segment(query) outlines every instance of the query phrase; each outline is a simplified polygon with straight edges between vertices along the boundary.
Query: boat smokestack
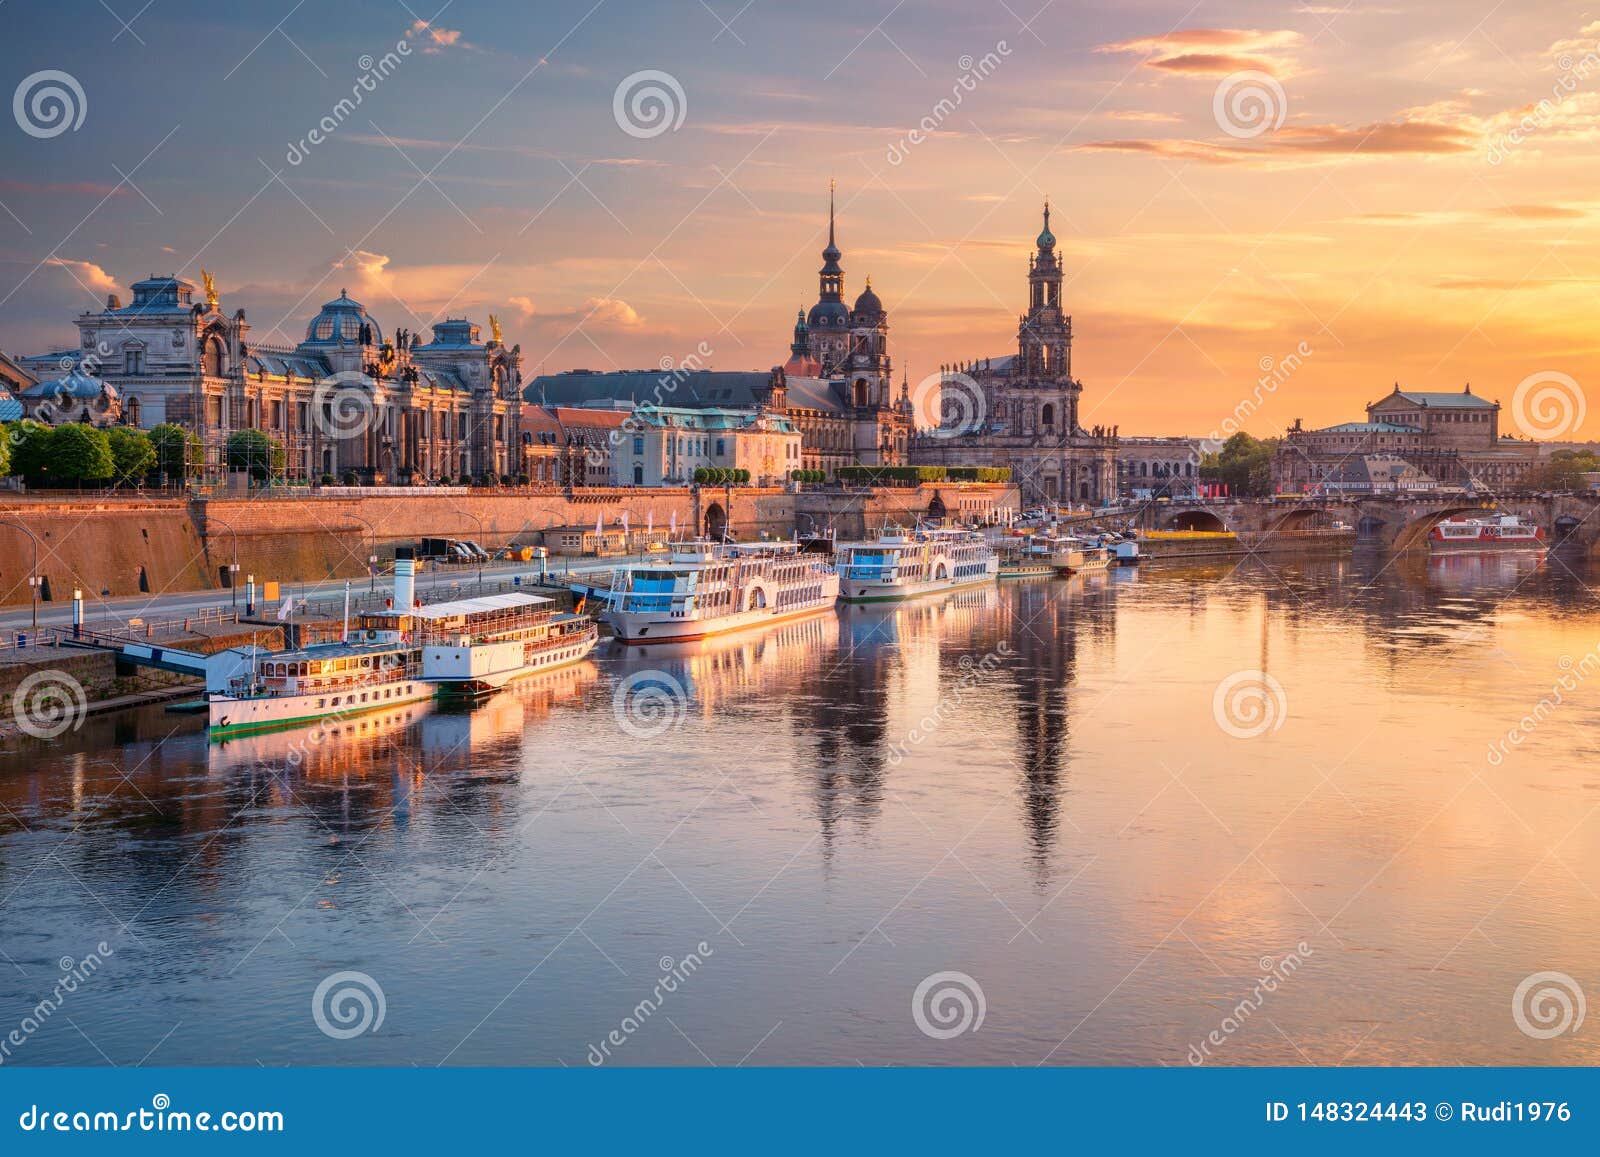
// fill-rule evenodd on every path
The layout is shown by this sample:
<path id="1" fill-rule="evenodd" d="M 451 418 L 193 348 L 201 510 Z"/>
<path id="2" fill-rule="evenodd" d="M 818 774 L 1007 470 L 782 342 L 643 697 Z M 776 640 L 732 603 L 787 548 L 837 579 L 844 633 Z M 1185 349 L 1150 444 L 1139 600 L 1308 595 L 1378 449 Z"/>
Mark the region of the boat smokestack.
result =
<path id="1" fill-rule="evenodd" d="M 397 547 L 396 552 L 394 576 L 394 592 L 393 599 L 395 612 L 403 614 L 409 613 L 415 603 L 415 564 L 413 547 Z"/>

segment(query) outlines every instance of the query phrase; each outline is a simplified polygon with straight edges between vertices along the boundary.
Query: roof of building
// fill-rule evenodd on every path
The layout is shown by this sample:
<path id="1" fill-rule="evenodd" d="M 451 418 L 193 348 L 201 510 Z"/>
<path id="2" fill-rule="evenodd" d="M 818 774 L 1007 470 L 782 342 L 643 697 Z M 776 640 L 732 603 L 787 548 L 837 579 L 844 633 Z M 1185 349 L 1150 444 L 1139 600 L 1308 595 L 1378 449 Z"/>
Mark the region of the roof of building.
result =
<path id="1" fill-rule="evenodd" d="M 76 366 L 65 375 L 56 379 L 37 382 L 21 391 L 23 397 L 59 400 L 92 400 L 103 396 L 117 397 L 117 391 L 107 383 L 82 371 L 81 367 Z"/>
<path id="2" fill-rule="evenodd" d="M 291 372 L 295 377 L 316 380 L 328 375 L 328 367 L 319 359 L 256 344 L 243 360 L 246 375 L 252 375 L 263 372 L 272 376 L 287 378 Z"/>
<path id="3" fill-rule="evenodd" d="M 1348 483 L 1370 483 L 1376 485 L 1391 485 L 1402 480 L 1421 481 L 1430 477 L 1400 456 L 1371 454 L 1352 456 L 1339 462 L 1329 474 L 1330 480 Z"/>
<path id="4" fill-rule="evenodd" d="M 1470 393 L 1470 385 L 1463 392 L 1434 392 L 1402 390 L 1397 384 L 1391 393 L 1378 403 L 1397 397 L 1415 405 L 1433 408 L 1458 408 L 1491 409 L 1496 408 L 1498 404 Z"/>
<path id="5" fill-rule="evenodd" d="M 1356 422 L 1343 423 L 1310 431 L 1312 433 L 1409 433 L 1418 434 L 1422 431 L 1417 427 L 1407 425 L 1383 422 Z"/>
<path id="6" fill-rule="evenodd" d="M 363 324 L 369 326 L 372 343 L 381 344 L 383 340 L 382 331 L 375 319 L 369 315 L 362 304 L 348 297 L 342 288 L 339 297 L 324 303 L 321 310 L 307 327 L 305 344 L 335 344 L 341 341 L 354 343 L 359 341 Z"/>
<path id="7" fill-rule="evenodd" d="M 738 431 L 763 422 L 772 432 L 789 433 L 795 428 L 786 417 L 767 414 L 751 409 L 660 407 L 645 405 L 635 409 L 630 416 L 637 425 L 661 428 L 677 428 L 701 431 Z"/>
<path id="8" fill-rule="evenodd" d="M 0 385 L 0 421 L 18 421 L 25 415 L 21 404 L 4 385 Z"/>
<path id="9" fill-rule="evenodd" d="M 479 340 L 480 326 L 466 319 L 447 319 L 432 326 L 433 336 L 431 342 L 414 347 L 419 351 L 446 350 L 459 350 L 469 348 L 484 348 Z"/>
<path id="10" fill-rule="evenodd" d="M 563 427 L 574 428 L 621 428 L 628 420 L 631 412 L 624 410 L 557 406 L 548 408 Z"/>
<path id="11" fill-rule="evenodd" d="M 695 407 L 712 406 L 749 406 L 757 404 L 771 382 L 771 372 L 705 370 L 686 373 L 670 370 L 602 372 L 579 370 L 535 377 L 524 389 L 524 401 L 547 406 L 578 406 L 619 401 Z"/>

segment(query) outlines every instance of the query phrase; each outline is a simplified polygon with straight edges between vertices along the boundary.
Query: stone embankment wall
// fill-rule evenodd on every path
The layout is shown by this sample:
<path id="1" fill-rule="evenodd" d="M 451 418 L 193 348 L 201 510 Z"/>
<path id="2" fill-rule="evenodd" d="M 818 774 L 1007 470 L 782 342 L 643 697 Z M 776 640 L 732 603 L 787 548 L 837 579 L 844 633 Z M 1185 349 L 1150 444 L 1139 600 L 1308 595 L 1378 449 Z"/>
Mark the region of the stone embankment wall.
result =
<path id="1" fill-rule="evenodd" d="M 566 493 L 488 492 L 434 494 L 422 488 L 365 495 L 352 494 L 199 498 L 51 499 L 0 496 L 0 605 L 28 604 L 33 542 L 19 524 L 38 537 L 40 564 L 53 603 L 68 603 L 76 586 L 89 597 L 222 589 L 236 549 L 241 578 L 295 582 L 364 575 L 369 554 L 392 559 L 394 548 L 430 536 L 474 539 L 491 549 L 518 542 L 535 546 L 546 529 L 593 526 L 597 517 L 611 528 L 625 512 L 633 529 L 643 529 L 650 521 L 663 535 L 674 521 L 684 536 L 713 519 L 715 506 L 741 538 L 778 537 L 833 526 L 841 538 L 871 532 L 887 524 L 909 525 L 926 515 L 936 496 L 952 515 L 962 517 L 1016 502 L 1014 488 L 1002 486 L 927 486 L 870 490 L 793 492 L 777 488 L 703 489 L 697 496 L 690 488 L 599 488 Z"/>

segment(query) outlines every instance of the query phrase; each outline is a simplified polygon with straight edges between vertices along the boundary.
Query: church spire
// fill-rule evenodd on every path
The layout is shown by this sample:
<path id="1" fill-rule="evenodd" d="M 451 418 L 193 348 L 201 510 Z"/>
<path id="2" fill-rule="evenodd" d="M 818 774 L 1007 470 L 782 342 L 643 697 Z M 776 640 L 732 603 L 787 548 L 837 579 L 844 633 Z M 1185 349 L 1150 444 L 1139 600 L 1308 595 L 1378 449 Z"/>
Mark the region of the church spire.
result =
<path id="1" fill-rule="evenodd" d="M 835 241 L 835 205 L 834 182 L 830 179 L 829 218 L 829 233 L 827 246 L 822 253 L 824 264 L 820 272 L 820 301 L 825 302 L 839 302 L 843 300 L 843 270 L 839 263 L 842 254 Z"/>

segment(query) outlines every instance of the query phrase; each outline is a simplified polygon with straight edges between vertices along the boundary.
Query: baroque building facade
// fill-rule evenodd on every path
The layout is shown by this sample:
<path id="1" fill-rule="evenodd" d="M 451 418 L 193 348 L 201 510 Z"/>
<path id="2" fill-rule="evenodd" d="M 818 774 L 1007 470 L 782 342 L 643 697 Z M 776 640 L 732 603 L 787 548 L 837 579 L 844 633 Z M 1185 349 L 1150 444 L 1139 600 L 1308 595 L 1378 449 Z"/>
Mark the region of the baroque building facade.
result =
<path id="1" fill-rule="evenodd" d="M 223 312 L 209 274 L 206 283 L 199 301 L 193 283 L 177 276 L 151 277 L 134 284 L 131 304 L 109 295 L 105 308 L 78 316 L 78 346 L 19 360 L 39 379 L 23 400 L 36 403 L 46 417 L 77 421 L 79 405 L 117 409 L 110 421 L 148 429 L 167 422 L 181 425 L 201 437 L 208 475 L 225 472 L 227 437 L 239 430 L 264 431 L 284 445 L 286 476 L 296 481 L 353 475 L 363 484 L 506 475 L 518 472 L 521 347 L 506 347 L 491 317 L 492 338 L 482 342 L 478 325 L 461 318 L 434 323 L 429 342 L 403 328 L 389 338 L 363 305 L 342 291 L 309 322 L 304 340 L 292 346 L 253 342 L 244 309 Z"/>
<path id="2" fill-rule="evenodd" d="M 1407 477 L 1407 489 L 1426 489 L 1435 485 L 1471 489 L 1503 489 L 1517 486 L 1541 463 L 1540 443 L 1502 436 L 1499 431 L 1500 403 L 1472 393 L 1470 383 L 1461 393 L 1402 390 L 1397 382 L 1389 395 L 1367 405 L 1367 420 L 1343 423 L 1318 429 L 1305 429 L 1298 420 L 1288 430 L 1272 461 L 1274 487 L 1279 491 L 1298 493 L 1351 489 L 1360 482 L 1349 466 L 1354 459 L 1402 460 L 1418 473 Z"/>
<path id="3" fill-rule="evenodd" d="M 935 465 L 983 465 L 1009 468 L 1026 505 L 1068 502 L 1104 504 L 1118 495 L 1117 430 L 1107 427 L 1083 428 L 1078 418 L 1083 385 L 1072 376 L 1072 318 L 1064 310 L 1062 291 L 1064 267 L 1050 223 L 1049 201 L 1044 205 L 1043 224 L 1027 266 L 1028 308 L 1019 318 L 1016 353 L 940 366 L 940 426 L 915 437 L 910 453 L 912 463 Z"/>

